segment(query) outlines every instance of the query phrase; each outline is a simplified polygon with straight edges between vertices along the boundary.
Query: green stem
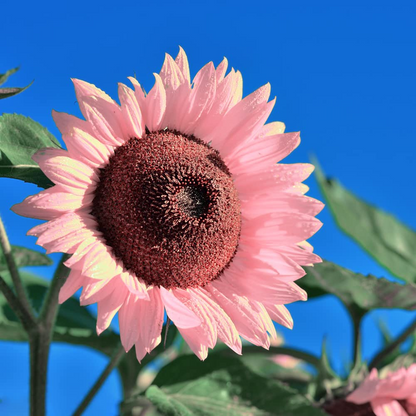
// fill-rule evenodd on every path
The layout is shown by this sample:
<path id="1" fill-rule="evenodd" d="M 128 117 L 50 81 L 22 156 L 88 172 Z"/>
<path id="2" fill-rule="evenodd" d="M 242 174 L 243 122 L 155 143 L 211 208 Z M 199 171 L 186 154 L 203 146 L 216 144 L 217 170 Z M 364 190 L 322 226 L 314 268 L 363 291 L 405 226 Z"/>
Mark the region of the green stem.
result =
<path id="1" fill-rule="evenodd" d="M 370 370 L 376 367 L 391 353 L 402 343 L 411 335 L 416 332 L 416 318 L 397 338 L 388 345 L 373 358 L 369 365 Z"/>
<path id="2" fill-rule="evenodd" d="M 26 332 L 30 332 L 35 327 L 36 323 L 28 313 L 21 303 L 20 301 L 9 287 L 3 278 L 0 275 L 0 290 L 5 297 L 9 305 L 18 318 L 22 324 Z"/>
<path id="3" fill-rule="evenodd" d="M 62 263 L 67 259 L 67 255 L 63 255 L 51 282 L 43 304 L 36 328 L 38 330 L 29 334 L 30 351 L 31 383 L 30 394 L 31 412 L 31 416 L 43 416 L 45 412 L 47 378 L 48 362 L 53 330 L 59 306 L 58 301 L 59 291 L 68 275 L 69 270 Z"/>
<path id="4" fill-rule="evenodd" d="M 44 333 L 38 325 L 38 330 L 29 334 L 30 356 L 30 416 L 45 416 L 46 383 L 46 375 L 49 350 L 45 348 L 45 342 Z"/>
<path id="5" fill-rule="evenodd" d="M 33 321 L 36 319 L 33 309 L 29 301 L 28 296 L 24 287 L 17 267 L 13 256 L 12 251 L 6 231 L 3 222 L 0 216 L 0 245 L 3 251 L 5 258 L 15 289 L 17 296 L 20 301 L 22 307 L 26 310 L 27 314 L 31 317 Z"/>
<path id="6" fill-rule="evenodd" d="M 80 404 L 73 414 L 73 416 L 80 416 L 87 408 L 90 403 L 94 397 L 106 380 L 115 367 L 116 367 L 121 359 L 125 355 L 125 351 L 122 345 L 119 345 L 115 351 L 110 361 L 104 370 L 90 390 Z"/>
<path id="7" fill-rule="evenodd" d="M 354 343 L 353 368 L 355 368 L 360 365 L 361 361 L 361 333 L 360 331 L 361 317 L 355 319 L 353 314 L 352 316 L 353 326 L 353 341 Z"/>
<path id="8" fill-rule="evenodd" d="M 69 269 L 63 264 L 70 256 L 64 253 L 56 270 L 53 278 L 50 285 L 44 301 L 42 307 L 39 317 L 40 322 L 42 322 L 47 330 L 51 329 L 54 325 L 59 307 L 58 299 L 60 290 L 67 278 L 69 273 Z"/>

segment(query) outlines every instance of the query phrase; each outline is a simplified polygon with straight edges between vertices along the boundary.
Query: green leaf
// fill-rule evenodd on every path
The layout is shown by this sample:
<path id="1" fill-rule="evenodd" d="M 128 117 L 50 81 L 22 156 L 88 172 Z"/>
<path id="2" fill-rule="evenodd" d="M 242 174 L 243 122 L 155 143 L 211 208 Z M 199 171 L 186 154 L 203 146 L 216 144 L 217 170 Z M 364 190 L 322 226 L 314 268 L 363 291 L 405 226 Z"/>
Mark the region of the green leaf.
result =
<path id="1" fill-rule="evenodd" d="M 43 173 L 36 162 L 31 159 L 32 155 L 41 148 L 49 147 L 60 148 L 61 146 L 55 137 L 45 128 L 38 123 L 27 117 L 15 114 L 4 114 L 0 119 L 0 177 L 7 177 L 21 180 L 33 183 L 41 187 L 46 188 L 54 185 Z"/>
<path id="2" fill-rule="evenodd" d="M 255 373 L 243 364 L 240 359 L 233 357 L 223 357 L 218 354 L 211 354 L 206 361 L 202 362 L 194 355 L 182 356 L 170 363 L 159 372 L 152 386 L 146 391 L 145 395 L 158 409 L 163 415 L 189 415 L 206 416 L 226 414 L 230 416 L 255 415 L 273 415 L 310 416 L 325 415 L 322 411 L 312 405 L 304 396 L 276 381 L 270 380 Z"/>
<path id="3" fill-rule="evenodd" d="M 19 94 L 27 89 L 32 85 L 34 81 L 31 82 L 31 83 L 24 87 L 16 87 L 0 88 L 0 99 L 3 99 L 11 97 L 15 95 Z"/>
<path id="4" fill-rule="evenodd" d="M 323 262 L 312 267 L 304 267 L 308 274 L 297 282 L 303 289 L 307 291 L 309 299 L 327 294 L 331 294 L 336 296 L 340 299 L 350 312 L 354 318 L 359 318 L 371 310 L 381 308 L 385 308 L 389 309 L 396 308 L 408 310 L 416 310 L 416 285 L 410 284 L 402 285 L 383 278 L 377 278 L 372 275 L 365 276 L 342 267 L 327 261 Z"/>
<path id="5" fill-rule="evenodd" d="M 22 267 L 31 266 L 45 266 L 50 265 L 54 262 L 46 255 L 33 250 L 18 246 L 12 246 L 12 253 L 18 268 Z M 0 273 L 8 269 L 7 265 L 6 260 L 2 252 L 0 250 Z"/>
<path id="6" fill-rule="evenodd" d="M 0 75 L 0 85 L 4 84 L 6 82 L 10 75 L 14 74 L 15 73 L 19 70 L 19 67 L 18 67 L 11 69 L 6 72 L 7 73 L 1 74 Z"/>
<path id="7" fill-rule="evenodd" d="M 90 313 L 88 309 L 79 305 L 79 301 L 74 298 L 70 298 L 65 303 L 60 306 L 54 331 L 53 340 L 78 345 L 88 346 L 104 353 L 110 355 L 119 343 L 119 336 L 110 330 L 105 331 L 99 338 L 96 334 L 96 318 Z M 4 297 L 0 295 L 0 340 L 19 341 L 23 341 L 27 340 L 27 336 Z M 49 282 L 30 273 L 20 271 L 21 277 L 35 310 L 39 311 L 48 286 Z M 11 288 L 12 286 L 10 275 L 6 272 L 0 273 Z"/>
<path id="8" fill-rule="evenodd" d="M 320 188 L 339 227 L 369 253 L 373 258 L 397 277 L 408 282 L 416 283 L 416 257 L 414 253 L 416 245 L 416 233 L 391 215 L 363 201 L 346 189 L 336 180 L 326 178 L 318 163 L 313 161 L 316 167 L 315 173 Z"/>

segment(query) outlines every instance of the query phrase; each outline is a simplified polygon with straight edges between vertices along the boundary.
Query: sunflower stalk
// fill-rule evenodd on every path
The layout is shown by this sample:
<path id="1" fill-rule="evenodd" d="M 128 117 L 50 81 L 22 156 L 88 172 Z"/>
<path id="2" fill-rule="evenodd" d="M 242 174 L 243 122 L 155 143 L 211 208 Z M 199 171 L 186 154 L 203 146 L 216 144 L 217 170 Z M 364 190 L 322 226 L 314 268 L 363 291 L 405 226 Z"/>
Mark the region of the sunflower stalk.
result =
<path id="1" fill-rule="evenodd" d="M 30 404 L 32 416 L 43 416 L 45 411 L 47 372 L 50 347 L 52 339 L 53 330 L 59 306 L 58 299 L 59 291 L 68 275 L 69 269 L 65 267 L 64 262 L 69 256 L 63 255 L 54 275 L 44 300 L 40 314 L 34 329 L 29 332 L 30 356 L 30 367 L 31 371 L 30 380 Z"/>
<path id="2" fill-rule="evenodd" d="M 370 370 L 378 366 L 385 358 L 405 341 L 411 335 L 416 332 L 416 318 L 408 327 L 404 329 L 400 335 L 394 340 L 390 343 L 375 356 L 369 364 L 369 368 Z"/>
<path id="3" fill-rule="evenodd" d="M 19 299 L 10 288 L 5 281 L 1 275 L 0 278 L 0 291 L 2 292 L 11 308 L 22 324 L 27 333 L 33 328 L 36 323 L 29 314 L 25 308 L 24 308 Z"/>
<path id="4" fill-rule="evenodd" d="M 360 326 L 362 317 L 360 316 L 356 317 L 352 316 L 353 326 L 353 341 L 354 345 L 353 356 L 353 368 L 356 368 L 360 366 L 362 361 L 361 350 L 361 337 Z"/>
<path id="5" fill-rule="evenodd" d="M 126 353 L 124 347 L 121 345 L 119 345 L 114 352 L 108 364 L 104 370 L 89 391 L 82 401 L 73 414 L 73 416 L 80 416 L 88 407 L 92 400 L 104 383 L 115 367 L 116 368 L 121 359 Z"/>

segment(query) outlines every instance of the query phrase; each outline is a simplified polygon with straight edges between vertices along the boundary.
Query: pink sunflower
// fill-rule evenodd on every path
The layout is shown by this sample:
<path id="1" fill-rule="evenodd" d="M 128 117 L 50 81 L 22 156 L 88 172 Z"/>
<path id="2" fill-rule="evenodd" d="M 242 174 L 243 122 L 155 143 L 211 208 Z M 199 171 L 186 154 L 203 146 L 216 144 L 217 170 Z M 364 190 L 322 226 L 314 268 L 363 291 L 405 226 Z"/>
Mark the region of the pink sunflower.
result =
<path id="1" fill-rule="evenodd" d="M 147 95 L 135 78 L 130 78 L 135 91 L 119 83 L 120 105 L 95 86 L 80 80 L 73 80 L 78 103 L 85 121 L 64 113 L 52 112 L 68 150 L 48 148 L 38 151 L 33 157 L 45 174 L 56 185 L 12 207 L 17 214 L 48 221 L 29 231 L 48 252 L 62 252 L 72 254 L 65 264 L 72 270 L 60 293 L 61 304 L 82 287 L 81 305 L 98 304 L 97 333 L 104 332 L 118 311 L 121 341 L 127 352 L 134 344 L 139 361 L 160 343 L 165 311 L 196 355 L 203 360 L 219 339 L 237 353 L 241 353 L 241 336 L 253 344 L 267 348 L 276 334 L 272 320 L 291 328 L 294 322 L 284 304 L 306 299 L 307 294 L 293 282 L 306 274 L 301 266 L 320 262 L 306 240 L 322 226 L 314 216 L 323 208 L 323 203 L 303 195 L 309 188 L 300 183 L 314 171 L 311 164 L 277 164 L 299 145 L 299 132 L 283 134 L 284 124 L 277 122 L 264 125 L 276 101 L 269 101 L 270 85 L 265 85 L 243 99 L 241 74 L 233 69 L 226 75 L 228 62 L 225 58 L 216 69 L 211 62 L 204 66 L 191 82 L 187 56 L 181 48 L 176 61 L 168 54 L 152 89 Z"/>

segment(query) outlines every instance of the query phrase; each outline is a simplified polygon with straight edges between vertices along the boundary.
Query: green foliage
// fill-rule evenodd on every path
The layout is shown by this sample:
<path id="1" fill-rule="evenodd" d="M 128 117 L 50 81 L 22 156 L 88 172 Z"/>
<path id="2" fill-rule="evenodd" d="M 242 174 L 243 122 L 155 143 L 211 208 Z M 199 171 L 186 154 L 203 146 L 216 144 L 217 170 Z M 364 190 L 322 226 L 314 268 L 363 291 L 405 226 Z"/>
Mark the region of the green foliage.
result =
<path id="1" fill-rule="evenodd" d="M 6 177 L 23 180 L 23 181 L 33 183 L 43 188 L 47 188 L 54 185 L 44 174 L 39 167 L 37 163 L 32 160 L 32 155 L 41 148 L 49 147 L 60 148 L 61 146 L 55 137 L 45 128 L 38 123 L 27 117 L 15 114 L 5 114 L 0 117 L 0 177 Z"/>
<path id="2" fill-rule="evenodd" d="M 43 266 L 50 265 L 54 262 L 46 255 L 30 249 L 23 247 L 16 246 L 12 246 L 12 253 L 14 257 L 17 267 L 36 266 Z M 6 260 L 2 252 L 0 250 L 0 272 L 8 270 Z"/>
<path id="3" fill-rule="evenodd" d="M 179 357 L 161 370 L 158 374 L 152 385 L 144 394 L 157 408 L 163 415 L 199 415 L 203 416 L 225 414 L 232 416 L 249 415 L 282 415 L 305 416 L 323 415 L 324 413 L 315 407 L 303 396 L 294 390 L 276 381 L 268 379 L 255 373 L 242 363 L 241 359 L 234 357 L 225 357 L 214 353 L 209 356 L 205 362 L 201 362 L 196 356 L 190 355 Z M 134 404 L 136 399 L 138 407 L 142 404 L 142 396 L 130 399 L 130 406 Z"/>
<path id="4" fill-rule="evenodd" d="M 363 201 L 342 186 L 337 180 L 327 179 L 315 160 L 317 181 L 329 207 L 339 227 L 369 253 L 373 258 L 397 277 L 407 282 L 416 283 L 416 258 L 415 254 L 416 240 L 416 233 L 391 215 Z"/>
<path id="5" fill-rule="evenodd" d="M 22 92 L 28 88 L 33 84 L 33 80 L 30 84 L 25 87 L 16 87 L 0 88 L 0 99 L 3 99 L 11 97 L 18 94 Z M 2 74 L 0 74 L 0 85 L 4 84 L 10 76 L 19 70 L 19 67 L 16 67 L 7 71 L 6 73 Z"/>
<path id="6" fill-rule="evenodd" d="M 87 308 L 80 307 L 79 302 L 74 297 L 66 301 L 59 309 L 53 339 L 57 341 L 78 345 L 85 345 L 110 355 L 119 343 L 119 336 L 109 329 L 98 338 L 95 331 L 96 321 L 94 316 L 89 312 Z M 27 335 L 4 297 L 0 296 L 0 339 L 12 341 L 27 341 Z M 30 273 L 20 271 L 20 275 L 28 293 L 32 304 L 35 310 L 39 311 L 47 289 L 49 282 Z M 12 287 L 10 275 L 6 272 L 2 272 L 1 275 L 9 286 Z"/>
<path id="7" fill-rule="evenodd" d="M 307 291 L 309 299 L 327 294 L 332 294 L 336 296 L 343 302 L 354 318 L 360 318 L 365 314 L 371 310 L 381 308 L 398 308 L 408 310 L 416 310 L 416 286 L 412 284 L 402 285 L 383 278 L 377 278 L 372 275 L 365 276 L 359 273 L 355 273 L 347 269 L 325 260 L 323 263 L 317 264 L 313 267 L 304 267 L 308 274 L 297 282 L 301 287 Z"/>

